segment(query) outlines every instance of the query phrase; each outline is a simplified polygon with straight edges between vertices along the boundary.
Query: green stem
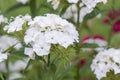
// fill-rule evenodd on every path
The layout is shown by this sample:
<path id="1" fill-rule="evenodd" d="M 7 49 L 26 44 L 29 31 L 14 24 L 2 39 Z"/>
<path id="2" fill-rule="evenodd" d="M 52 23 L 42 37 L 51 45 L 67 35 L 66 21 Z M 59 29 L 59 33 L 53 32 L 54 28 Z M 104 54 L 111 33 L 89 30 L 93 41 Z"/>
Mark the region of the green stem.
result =
<path id="1" fill-rule="evenodd" d="M 77 29 L 79 33 L 80 21 L 80 8 L 79 3 L 80 5 L 80 0 L 79 0 L 77 4 L 78 11 L 77 12 Z"/>
<path id="2" fill-rule="evenodd" d="M 9 76 L 9 57 L 5 62 L 7 73 L 7 80 Z"/>
<path id="3" fill-rule="evenodd" d="M 34 17 L 36 16 L 36 10 L 37 12 L 36 7 L 36 0 L 30 0 L 30 10 L 33 18 Z"/>
<path id="4" fill-rule="evenodd" d="M 108 39 L 108 45 L 109 47 L 111 42 L 112 36 L 112 27 L 110 27 L 110 29 Z"/>
<path id="5" fill-rule="evenodd" d="M 80 8 L 79 3 L 80 5 L 81 0 L 79 0 L 77 4 L 78 11 L 77 14 L 77 29 L 79 33 L 81 31 L 79 30 L 80 28 Z M 76 80 L 79 80 L 80 78 L 79 69 L 80 71 L 79 65 L 77 65 L 76 70 Z M 76 50 L 76 55 L 79 54 L 80 50 L 79 47 L 80 49 L 79 44 L 80 43 L 76 43 L 76 48 L 75 46 Z"/>
<path id="6" fill-rule="evenodd" d="M 77 67 L 76 75 L 77 73 L 76 80 L 79 80 L 80 79 L 79 68 L 80 70 L 79 65 L 77 65 L 76 69 Z"/>
<path id="7" fill-rule="evenodd" d="M 50 65 L 50 54 L 48 54 L 48 68 Z"/>

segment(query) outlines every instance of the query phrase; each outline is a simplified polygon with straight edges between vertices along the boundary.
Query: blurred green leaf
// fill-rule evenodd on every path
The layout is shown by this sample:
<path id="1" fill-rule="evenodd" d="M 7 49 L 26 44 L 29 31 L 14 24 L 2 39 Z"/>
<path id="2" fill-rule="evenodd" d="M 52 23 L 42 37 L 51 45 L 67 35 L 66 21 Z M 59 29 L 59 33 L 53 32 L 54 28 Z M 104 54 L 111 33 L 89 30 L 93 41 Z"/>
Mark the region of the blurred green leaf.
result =
<path id="1" fill-rule="evenodd" d="M 34 60 L 30 59 L 29 60 L 26 67 L 25 66 L 24 72 L 27 70 L 33 61 Z"/>
<path id="2" fill-rule="evenodd" d="M 95 48 L 100 47 L 96 44 L 92 43 L 84 43 L 85 44 L 81 45 L 81 48 Z"/>
<path id="3" fill-rule="evenodd" d="M 0 80 L 5 80 L 1 72 L 0 75 Z"/>
<path id="4" fill-rule="evenodd" d="M 22 7 L 28 6 L 28 4 L 22 5 L 24 4 L 19 3 L 14 5 L 4 12 L 4 14 L 7 14 L 12 11 Z"/>
<path id="5" fill-rule="evenodd" d="M 67 66 L 66 68 L 65 66 L 65 69 L 60 71 L 57 77 L 56 75 L 54 78 L 54 80 L 62 80 L 62 79 L 66 74 L 67 73 L 79 63 L 79 59 L 77 60 L 73 63 L 72 64 Z"/>
<path id="6" fill-rule="evenodd" d="M 84 20 L 87 20 L 95 17 L 102 11 L 97 7 L 95 8 L 94 9 L 91 13 L 86 15 L 84 18 Z"/>

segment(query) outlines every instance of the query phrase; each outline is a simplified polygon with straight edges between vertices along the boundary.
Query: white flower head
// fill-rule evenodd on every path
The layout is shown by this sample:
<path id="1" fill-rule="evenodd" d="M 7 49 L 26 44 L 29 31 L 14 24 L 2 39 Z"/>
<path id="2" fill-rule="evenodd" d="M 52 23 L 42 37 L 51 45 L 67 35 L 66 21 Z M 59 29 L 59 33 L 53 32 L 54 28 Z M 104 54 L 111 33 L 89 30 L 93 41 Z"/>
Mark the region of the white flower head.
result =
<path id="1" fill-rule="evenodd" d="M 66 48 L 70 45 L 73 44 L 74 41 L 78 41 L 78 33 L 75 28 L 74 25 L 63 19 L 57 15 L 53 14 L 48 14 L 45 16 L 39 16 L 35 17 L 33 21 L 31 21 L 28 23 L 30 26 L 30 27 L 26 32 L 26 34 L 24 38 L 25 43 L 28 44 L 28 43 L 32 45 L 33 51 L 37 53 L 36 54 L 40 56 L 47 55 L 49 54 L 50 50 L 51 44 L 58 44 Z"/>
<path id="2" fill-rule="evenodd" d="M 24 4 L 25 4 L 30 0 L 17 0 L 17 2 Z"/>
<path id="3" fill-rule="evenodd" d="M 19 72 L 20 72 L 20 71 L 25 69 L 29 61 L 29 58 L 25 58 L 21 60 L 15 60 L 17 61 L 13 62 L 10 61 L 8 65 L 9 65 L 8 68 L 10 73 Z M 6 63 L 5 62 L 1 62 L 0 65 L 1 66 L 0 69 L 1 72 L 7 72 L 6 65 Z M 31 67 L 27 68 L 30 69 L 30 68 Z"/>
<path id="4" fill-rule="evenodd" d="M 0 62 L 1 62 L 7 59 L 7 54 L 5 52 L 4 55 L 1 51 L 0 53 Z"/>
<path id="5" fill-rule="evenodd" d="M 8 21 L 8 19 L 2 15 L 0 15 L 0 24 L 3 23 L 7 23 Z"/>
<path id="6" fill-rule="evenodd" d="M 25 21 L 31 21 L 31 16 L 27 14 L 28 15 L 23 16 L 21 15 L 17 16 L 14 20 L 4 27 L 4 30 L 7 30 L 8 34 L 9 33 L 22 30 L 22 25 L 23 25 Z"/>
<path id="7" fill-rule="evenodd" d="M 104 77 L 106 77 L 106 73 L 110 71 L 110 70 L 114 70 L 115 75 L 116 74 L 120 73 L 120 49 L 118 49 L 110 48 L 110 49 L 102 51 L 99 52 L 95 57 L 92 62 L 91 67 L 92 70 L 98 79 L 99 80 Z"/>
<path id="8" fill-rule="evenodd" d="M 21 60 L 18 60 L 15 62 L 14 63 L 10 62 L 9 65 L 9 71 L 12 72 L 19 72 L 20 70 L 24 70 L 27 65 L 27 64 L 29 60 L 28 58 L 25 58 Z"/>
<path id="9" fill-rule="evenodd" d="M 0 36 L 0 51 L 3 51 L 7 49 L 12 46 L 14 46 L 15 49 L 18 50 L 22 47 L 22 45 L 17 38 L 8 36 L 9 35 L 2 35 L 4 36 Z"/>
<path id="10" fill-rule="evenodd" d="M 91 13 L 94 9 L 98 3 L 103 2 L 104 4 L 108 1 L 106 0 L 82 0 L 79 5 L 80 9 L 79 12 L 80 10 L 79 14 L 80 12 L 79 16 L 80 14 L 79 21 L 79 22 L 83 22 L 84 18 L 86 15 Z M 78 0 L 68 0 L 69 3 L 75 3 L 71 5 L 66 9 L 66 11 L 62 16 L 63 18 L 70 19 L 70 18 L 74 20 L 76 23 L 77 21 L 78 14 L 78 10 L 77 6 Z"/>

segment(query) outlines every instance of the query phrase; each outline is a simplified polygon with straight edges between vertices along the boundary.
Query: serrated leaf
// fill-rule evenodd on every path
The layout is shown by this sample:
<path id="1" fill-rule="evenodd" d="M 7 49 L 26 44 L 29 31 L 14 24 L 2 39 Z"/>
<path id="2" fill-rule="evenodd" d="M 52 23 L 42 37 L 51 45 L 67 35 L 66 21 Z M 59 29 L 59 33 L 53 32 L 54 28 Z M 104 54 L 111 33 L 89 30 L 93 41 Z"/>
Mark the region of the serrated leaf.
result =
<path id="1" fill-rule="evenodd" d="M 77 60 L 73 63 L 72 64 L 67 66 L 65 69 L 58 73 L 60 74 L 53 79 L 55 80 L 62 80 L 62 79 L 68 71 L 69 71 L 73 68 L 79 63 L 79 59 Z"/>
<path id="2" fill-rule="evenodd" d="M 84 20 L 87 20 L 93 18 L 98 15 L 101 11 L 97 6 L 91 13 L 86 15 L 84 18 Z"/>

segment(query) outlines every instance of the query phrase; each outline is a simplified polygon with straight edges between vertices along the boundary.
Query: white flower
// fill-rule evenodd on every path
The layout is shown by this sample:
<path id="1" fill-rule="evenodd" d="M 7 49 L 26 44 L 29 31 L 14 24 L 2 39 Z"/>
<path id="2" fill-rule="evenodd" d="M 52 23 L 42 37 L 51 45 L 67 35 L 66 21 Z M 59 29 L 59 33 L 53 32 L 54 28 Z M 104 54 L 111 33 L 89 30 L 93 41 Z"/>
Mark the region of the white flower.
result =
<path id="1" fill-rule="evenodd" d="M 77 13 L 78 9 L 76 4 L 72 4 L 72 5 L 68 7 L 66 11 L 62 16 L 62 17 L 67 19 L 72 18 L 74 18 L 74 21 L 77 22 L 77 17 L 78 17 Z M 82 22 L 85 16 L 93 11 L 93 8 L 83 7 L 80 9 L 80 18 L 79 22 Z"/>
<path id="2" fill-rule="evenodd" d="M 95 7 L 98 3 L 103 2 L 104 4 L 107 3 L 107 0 L 82 0 L 83 5 L 84 4 L 89 8 L 95 8 Z"/>
<path id="3" fill-rule="evenodd" d="M 7 23 L 8 21 L 9 20 L 2 15 L 0 15 L 0 24 L 3 23 Z"/>
<path id="4" fill-rule="evenodd" d="M 51 45 L 48 43 L 46 43 L 45 38 L 43 34 L 39 34 L 38 37 L 36 37 L 35 43 L 33 45 L 33 49 L 36 53 L 38 56 L 42 56 L 47 55 L 49 54 Z M 40 37 L 42 38 L 39 38 Z"/>
<path id="5" fill-rule="evenodd" d="M 28 23 L 30 26 L 30 27 L 26 32 L 26 34 L 24 38 L 25 43 L 28 44 L 28 42 L 31 46 L 32 44 L 33 51 L 36 52 L 37 55 L 39 56 L 48 55 L 50 51 L 51 44 L 58 44 L 66 48 L 70 45 L 74 43 L 72 42 L 78 41 L 78 33 L 75 28 L 74 25 L 73 25 L 67 21 L 63 19 L 57 15 L 53 14 L 48 14 L 45 16 L 38 16 L 34 18 L 34 20 Z M 28 52 L 27 56 L 29 54 Z M 29 57 L 31 55 L 30 53 Z"/>
<path id="6" fill-rule="evenodd" d="M 15 80 L 19 78 L 23 78 L 24 77 L 21 73 L 15 72 L 13 74 L 12 72 L 9 76 L 9 80 Z"/>
<path id="7" fill-rule="evenodd" d="M 78 12 L 77 5 L 75 4 L 73 4 L 69 6 L 66 11 L 62 16 L 64 18 L 68 19 L 73 17 L 74 21 L 77 21 L 77 10 Z"/>
<path id="8" fill-rule="evenodd" d="M 3 73 L 7 72 L 5 62 L 0 62 L 0 72 L 5 72 Z"/>
<path id="9" fill-rule="evenodd" d="M 17 2 L 24 4 L 25 4 L 30 0 L 17 0 Z"/>
<path id="10" fill-rule="evenodd" d="M 11 61 L 9 64 L 9 71 L 12 72 L 19 72 L 20 70 L 24 70 L 27 65 L 27 64 L 29 60 L 29 59 L 26 58 L 22 60 L 17 60 L 17 61 L 13 63 Z"/>
<path id="11" fill-rule="evenodd" d="M 97 39 L 89 38 L 91 39 L 84 40 L 83 43 L 94 43 L 101 47 L 106 46 L 107 46 L 108 42 L 107 44 L 107 41 L 101 39 Z"/>
<path id="12" fill-rule="evenodd" d="M 25 69 L 28 63 L 29 59 L 30 58 L 25 58 L 21 60 L 17 60 L 14 62 L 9 62 L 8 64 L 8 68 L 10 73 L 20 72 L 20 71 Z M 6 63 L 5 62 L 1 62 L 0 64 L 1 68 L 0 66 L 0 72 L 7 72 Z M 31 67 L 27 68 L 30 69 L 30 68 Z"/>
<path id="13" fill-rule="evenodd" d="M 110 49 L 102 51 L 99 52 L 95 57 L 92 62 L 91 67 L 92 70 L 98 79 L 99 80 L 104 77 L 106 77 L 106 73 L 110 71 L 110 70 L 114 70 L 115 75 L 116 74 L 120 73 L 120 49 L 118 49 L 110 48 Z"/>
<path id="14" fill-rule="evenodd" d="M 89 8 L 94 8 L 95 7 L 97 3 L 96 4 L 95 0 L 82 0 L 83 5 L 84 4 Z"/>
<path id="15" fill-rule="evenodd" d="M 80 18 L 79 22 L 82 22 L 83 21 L 85 16 L 93 11 L 93 8 L 86 7 L 82 7 L 80 11 Z"/>
<path id="16" fill-rule="evenodd" d="M 0 53 L 0 62 L 1 62 L 7 59 L 7 54 L 4 53 L 4 55 L 1 51 Z"/>
<path id="17" fill-rule="evenodd" d="M 109 43 L 105 40 L 100 38 L 99 37 L 102 37 L 98 35 L 98 37 L 99 38 L 88 38 L 82 41 L 82 44 L 87 43 L 93 44 L 97 44 L 98 46 L 98 47 L 94 49 L 94 50 L 98 52 L 104 50 L 105 48 L 108 44 Z M 82 48 L 82 50 L 87 51 L 89 50 L 90 52 L 91 48 Z"/>
<path id="18" fill-rule="evenodd" d="M 68 0 L 69 3 L 76 3 L 80 0 Z"/>
<path id="19" fill-rule="evenodd" d="M 25 55 L 27 55 L 32 59 L 36 58 L 35 57 L 35 55 L 33 49 L 34 48 L 25 48 L 25 52 L 24 50 Z"/>
<path id="20" fill-rule="evenodd" d="M 26 50 L 25 54 L 27 55 L 32 59 L 34 59 L 34 55 L 35 56 L 32 51 L 33 49 L 34 53 L 35 51 L 37 55 L 41 56 L 48 55 L 50 48 L 50 44 L 45 42 L 45 39 L 44 34 L 39 31 L 39 28 L 38 30 L 33 27 L 32 27 L 28 29 L 24 38 L 25 43 L 28 44 L 28 43 L 32 45 L 31 52 L 27 53 L 28 50 Z"/>
<path id="21" fill-rule="evenodd" d="M 14 46 L 15 49 L 19 50 L 22 46 L 20 43 L 17 38 L 8 36 L 9 35 L 2 35 L 4 36 L 0 36 L 0 51 L 3 51 L 7 49 L 12 46 Z"/>
<path id="22" fill-rule="evenodd" d="M 107 0 L 95 0 L 96 3 L 103 2 L 105 5 L 107 2 Z"/>
<path id="23" fill-rule="evenodd" d="M 106 0 L 81 0 L 83 1 L 79 4 L 80 8 L 80 10 L 79 14 L 80 12 L 79 16 L 80 14 L 79 22 L 82 22 L 83 21 L 85 16 L 93 11 L 97 4 L 101 2 L 105 3 L 104 4 L 108 1 Z M 78 0 L 68 0 L 68 2 L 73 3 L 75 4 L 70 5 L 66 10 L 66 12 L 61 16 L 64 18 L 68 19 L 72 18 L 75 22 L 77 22 L 78 12 L 77 4 Z"/>
<path id="24" fill-rule="evenodd" d="M 52 2 L 53 8 L 53 9 L 57 9 L 59 5 L 60 1 L 61 0 L 47 0 L 47 2 Z"/>
<path id="25" fill-rule="evenodd" d="M 22 44 L 21 43 L 17 43 L 14 47 L 17 51 L 18 50 L 22 48 Z"/>
<path id="26" fill-rule="evenodd" d="M 25 21 L 31 21 L 31 16 L 27 15 L 24 16 L 20 15 L 18 16 L 14 19 L 15 20 L 11 22 L 3 28 L 5 29 L 3 30 L 7 30 L 8 33 L 22 30 L 22 25 L 23 25 Z"/>

